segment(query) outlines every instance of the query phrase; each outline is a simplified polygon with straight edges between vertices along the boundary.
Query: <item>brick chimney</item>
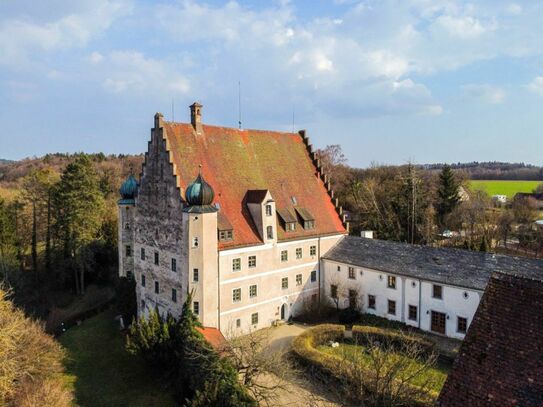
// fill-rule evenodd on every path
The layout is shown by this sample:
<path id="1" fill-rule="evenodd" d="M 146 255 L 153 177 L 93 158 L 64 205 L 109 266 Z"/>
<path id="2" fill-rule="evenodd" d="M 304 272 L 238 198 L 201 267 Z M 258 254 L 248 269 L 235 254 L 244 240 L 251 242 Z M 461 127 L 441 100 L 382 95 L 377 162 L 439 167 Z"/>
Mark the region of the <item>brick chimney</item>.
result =
<path id="1" fill-rule="evenodd" d="M 191 123 L 193 127 L 197 134 L 201 134 L 202 132 L 201 110 L 203 106 L 199 103 L 198 102 L 194 102 L 190 107 L 191 117 Z"/>

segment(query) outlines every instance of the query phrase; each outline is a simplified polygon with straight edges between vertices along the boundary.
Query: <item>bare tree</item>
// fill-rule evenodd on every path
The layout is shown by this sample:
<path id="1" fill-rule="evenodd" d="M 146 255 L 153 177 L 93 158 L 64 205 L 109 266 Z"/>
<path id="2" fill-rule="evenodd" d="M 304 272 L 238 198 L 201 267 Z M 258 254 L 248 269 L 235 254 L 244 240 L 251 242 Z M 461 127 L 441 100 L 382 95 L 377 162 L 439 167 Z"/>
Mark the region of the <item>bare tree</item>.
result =
<path id="1" fill-rule="evenodd" d="M 283 350 L 270 348 L 270 330 L 259 330 L 250 332 L 246 335 L 230 339 L 221 350 L 222 354 L 230 359 L 239 374 L 241 383 L 245 386 L 249 393 L 260 405 L 269 406 L 277 405 L 277 400 L 281 393 L 287 391 L 288 385 L 296 381 L 296 371 L 286 356 Z"/>
<path id="2" fill-rule="evenodd" d="M 401 334 L 402 338 L 390 338 L 383 336 L 376 337 L 370 334 L 359 334 L 354 337 L 356 347 L 340 348 L 339 376 L 346 378 L 341 384 L 341 390 L 347 398 L 360 405 L 399 406 L 432 403 L 431 390 L 436 384 L 432 376 L 427 374 L 428 370 L 434 366 L 437 360 L 437 355 L 427 350 L 422 344 L 412 337 L 406 334 Z"/>

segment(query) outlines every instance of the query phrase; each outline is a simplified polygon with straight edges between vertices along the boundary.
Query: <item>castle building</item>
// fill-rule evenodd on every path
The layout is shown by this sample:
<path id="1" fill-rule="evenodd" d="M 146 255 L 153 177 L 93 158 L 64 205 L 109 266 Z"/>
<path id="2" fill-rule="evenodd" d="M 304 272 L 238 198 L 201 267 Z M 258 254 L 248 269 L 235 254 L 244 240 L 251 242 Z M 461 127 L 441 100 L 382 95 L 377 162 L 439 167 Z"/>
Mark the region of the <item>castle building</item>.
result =
<path id="1" fill-rule="evenodd" d="M 195 103 L 190 106 L 191 123 L 164 122 L 162 114 L 157 112 L 139 183 L 132 176 L 122 185 L 119 206 L 119 274 L 136 279 L 139 315 L 145 315 L 155 307 L 161 312 L 178 316 L 189 291 L 194 292 L 192 308 L 204 326 L 218 328 L 226 335 L 233 335 L 268 326 L 279 320 L 286 320 L 319 300 L 322 282 L 320 278 L 320 258 L 347 233 L 344 217 L 305 132 L 292 133 L 237 129 L 205 125 L 202 121 L 202 105 Z"/>
<path id="2" fill-rule="evenodd" d="M 165 122 L 160 112 L 156 115 L 139 182 L 132 176 L 121 186 L 119 205 L 119 275 L 136 279 L 139 315 L 145 316 L 152 309 L 178 316 L 189 292 L 193 292 L 192 308 L 204 326 L 230 337 L 268 326 L 308 310 L 316 303 L 327 302 L 341 308 L 351 307 L 440 335 L 463 339 L 473 319 L 491 274 L 527 269 L 543 277 L 543 261 L 491 254 L 421 246 L 349 236 L 345 215 L 330 187 L 330 182 L 304 131 L 293 133 L 237 129 L 206 125 L 202 121 L 202 104 L 190 105 L 191 123 Z"/>

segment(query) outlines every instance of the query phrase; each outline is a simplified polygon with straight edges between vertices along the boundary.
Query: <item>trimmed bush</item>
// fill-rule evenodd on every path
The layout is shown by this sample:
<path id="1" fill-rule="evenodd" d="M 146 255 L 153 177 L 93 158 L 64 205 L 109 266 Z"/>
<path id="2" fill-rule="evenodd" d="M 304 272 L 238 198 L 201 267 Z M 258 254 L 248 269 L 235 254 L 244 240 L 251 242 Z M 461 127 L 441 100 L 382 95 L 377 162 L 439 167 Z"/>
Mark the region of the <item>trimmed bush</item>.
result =
<path id="1" fill-rule="evenodd" d="M 433 342 L 418 336 L 410 335 L 406 335 L 400 332 L 373 326 L 353 326 L 352 329 L 354 342 L 361 345 L 367 345 L 368 341 L 375 342 L 386 342 L 394 346 L 395 349 L 400 350 L 406 344 L 416 344 L 426 354 L 431 354 L 434 350 L 435 346 Z"/>

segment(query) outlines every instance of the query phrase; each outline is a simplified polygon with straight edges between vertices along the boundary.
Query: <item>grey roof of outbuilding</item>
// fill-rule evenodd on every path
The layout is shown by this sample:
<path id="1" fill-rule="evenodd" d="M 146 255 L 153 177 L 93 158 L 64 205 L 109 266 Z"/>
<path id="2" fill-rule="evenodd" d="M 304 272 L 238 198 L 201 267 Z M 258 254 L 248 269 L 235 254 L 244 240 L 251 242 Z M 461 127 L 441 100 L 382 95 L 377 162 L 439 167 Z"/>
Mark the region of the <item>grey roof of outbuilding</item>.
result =
<path id="1" fill-rule="evenodd" d="M 444 284 L 479 290 L 484 290 L 492 272 L 500 272 L 543 281 L 543 261 L 519 257 L 487 253 L 475 252 L 459 249 L 439 248 L 350 236 L 346 236 L 322 258 L 352 265 Z"/>

